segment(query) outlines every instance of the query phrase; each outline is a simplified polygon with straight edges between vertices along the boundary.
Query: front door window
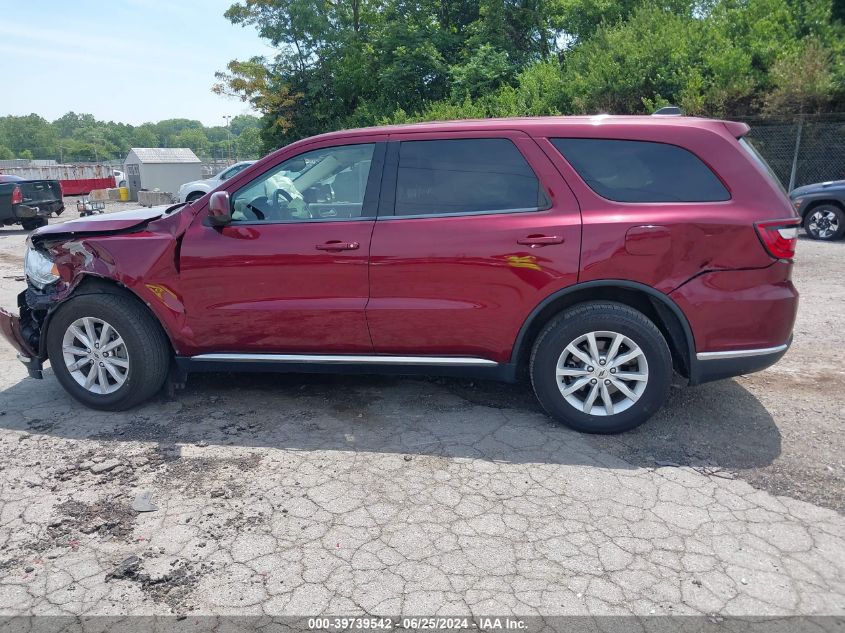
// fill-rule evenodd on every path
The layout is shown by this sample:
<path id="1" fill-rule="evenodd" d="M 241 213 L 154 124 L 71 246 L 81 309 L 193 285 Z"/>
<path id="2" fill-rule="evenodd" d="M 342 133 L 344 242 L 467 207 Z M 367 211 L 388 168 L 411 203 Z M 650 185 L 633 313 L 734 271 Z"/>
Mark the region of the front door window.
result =
<path id="1" fill-rule="evenodd" d="M 352 219 L 361 217 L 367 183 L 375 145 L 371 143 L 318 149 L 299 155 L 284 162 L 257 178 L 235 193 L 232 198 L 233 212 L 233 223 L 300 222 L 315 220 Z"/>

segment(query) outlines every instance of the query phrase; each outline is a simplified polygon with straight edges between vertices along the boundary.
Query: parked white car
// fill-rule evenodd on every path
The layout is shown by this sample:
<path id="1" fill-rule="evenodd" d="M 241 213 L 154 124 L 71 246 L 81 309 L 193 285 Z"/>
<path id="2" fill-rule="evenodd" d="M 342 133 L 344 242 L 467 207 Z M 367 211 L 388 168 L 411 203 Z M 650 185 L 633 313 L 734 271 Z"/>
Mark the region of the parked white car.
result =
<path id="1" fill-rule="evenodd" d="M 178 195 L 178 202 L 191 202 L 201 197 L 207 193 L 213 190 L 222 182 L 228 179 L 252 165 L 256 161 L 241 161 L 223 170 L 211 178 L 189 182 L 182 185 L 179 190 Z"/>
<path id="2" fill-rule="evenodd" d="M 113 170 L 113 174 L 115 181 L 117 187 L 125 187 L 127 183 L 126 182 L 126 178 L 124 172 L 119 170 Z"/>

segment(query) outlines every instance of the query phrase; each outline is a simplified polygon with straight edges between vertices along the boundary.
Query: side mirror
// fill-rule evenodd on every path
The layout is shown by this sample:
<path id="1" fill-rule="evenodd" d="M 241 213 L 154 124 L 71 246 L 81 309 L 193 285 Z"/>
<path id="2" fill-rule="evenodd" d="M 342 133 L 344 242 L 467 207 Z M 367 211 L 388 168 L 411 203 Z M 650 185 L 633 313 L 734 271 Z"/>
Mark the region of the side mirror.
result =
<path id="1" fill-rule="evenodd" d="M 231 206 L 229 194 L 225 191 L 219 191 L 212 194 L 208 207 L 209 211 L 208 216 L 209 221 L 212 226 L 223 226 L 228 224 L 232 221 L 231 212 Z"/>

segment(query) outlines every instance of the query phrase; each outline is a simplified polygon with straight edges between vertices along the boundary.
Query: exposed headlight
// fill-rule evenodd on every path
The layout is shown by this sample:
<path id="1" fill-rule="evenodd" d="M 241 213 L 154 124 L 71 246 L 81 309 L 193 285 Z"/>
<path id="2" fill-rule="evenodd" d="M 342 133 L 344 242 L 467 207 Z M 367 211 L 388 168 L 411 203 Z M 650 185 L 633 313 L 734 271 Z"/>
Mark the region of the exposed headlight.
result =
<path id="1" fill-rule="evenodd" d="M 29 281 L 36 287 L 41 289 L 59 279 L 58 270 L 54 262 L 45 254 L 41 251 L 28 246 L 25 257 L 25 273 Z"/>

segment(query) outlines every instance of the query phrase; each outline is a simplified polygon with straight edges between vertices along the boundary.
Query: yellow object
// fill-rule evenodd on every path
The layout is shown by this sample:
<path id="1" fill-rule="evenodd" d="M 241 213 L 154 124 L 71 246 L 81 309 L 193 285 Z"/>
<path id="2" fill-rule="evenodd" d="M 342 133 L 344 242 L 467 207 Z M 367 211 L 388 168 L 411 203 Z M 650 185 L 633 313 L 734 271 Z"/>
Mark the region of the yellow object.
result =
<path id="1" fill-rule="evenodd" d="M 533 256 L 508 256 L 507 261 L 509 266 L 519 268 L 528 268 L 534 270 L 541 270 L 541 267 L 536 262 L 537 258 Z"/>
<path id="2" fill-rule="evenodd" d="M 127 187 L 120 187 L 119 190 L 119 195 L 120 201 L 128 201 L 129 199 L 129 191 Z"/>

